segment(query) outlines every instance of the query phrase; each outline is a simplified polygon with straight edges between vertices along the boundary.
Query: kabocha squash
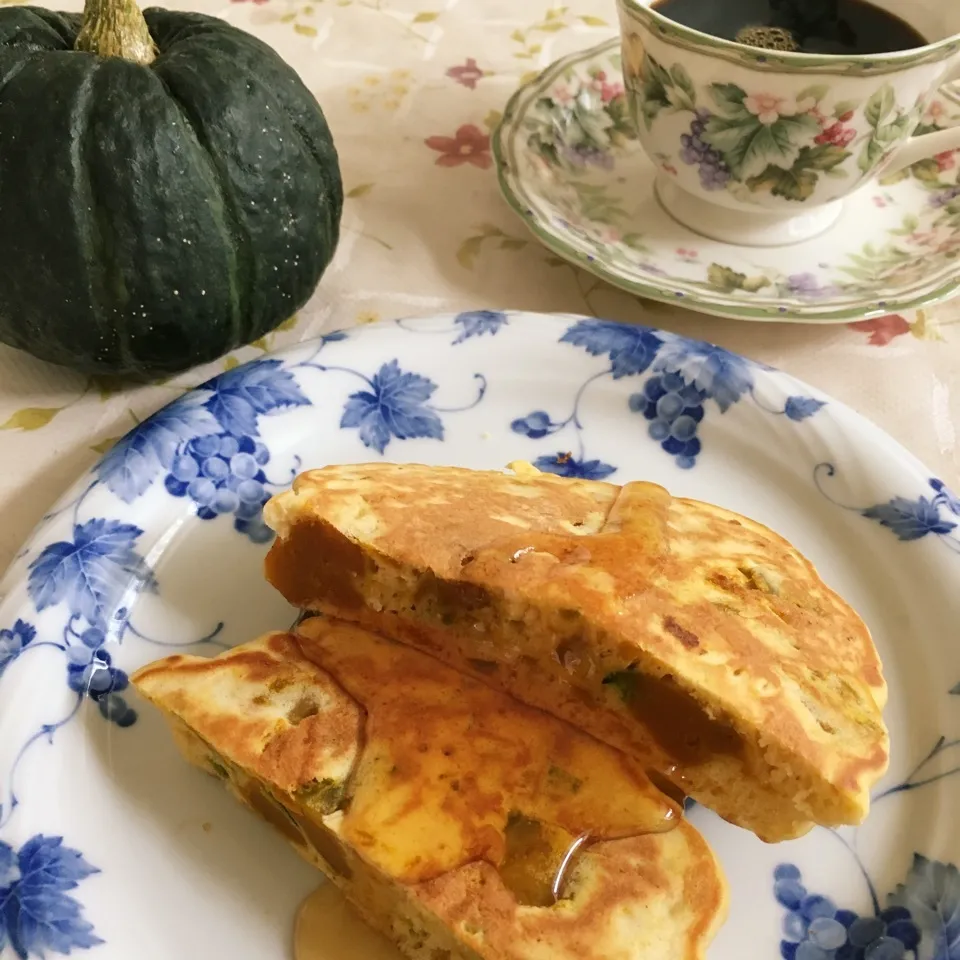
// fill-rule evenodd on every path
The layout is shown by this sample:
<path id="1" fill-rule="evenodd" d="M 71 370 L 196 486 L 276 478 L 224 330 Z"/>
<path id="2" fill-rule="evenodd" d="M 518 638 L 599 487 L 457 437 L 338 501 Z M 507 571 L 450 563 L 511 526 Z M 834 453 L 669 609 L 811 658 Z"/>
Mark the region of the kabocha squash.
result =
<path id="1" fill-rule="evenodd" d="M 82 17 L 28 6 L 0 8 L 0 341 L 80 371 L 144 378 L 174 372 L 214 358 L 273 329 L 307 301 L 331 259 L 338 239 L 343 196 L 336 149 L 320 106 L 293 70 L 265 43 L 215 17 L 154 8 L 141 12 L 131 0 L 88 0 Z"/>

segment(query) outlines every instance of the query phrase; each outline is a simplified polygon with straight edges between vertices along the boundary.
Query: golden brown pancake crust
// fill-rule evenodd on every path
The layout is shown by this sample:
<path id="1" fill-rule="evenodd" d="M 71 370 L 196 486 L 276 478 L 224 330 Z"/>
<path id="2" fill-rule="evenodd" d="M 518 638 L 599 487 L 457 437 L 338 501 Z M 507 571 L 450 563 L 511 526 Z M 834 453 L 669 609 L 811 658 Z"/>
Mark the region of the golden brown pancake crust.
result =
<path id="1" fill-rule="evenodd" d="M 598 829 L 617 835 L 654 811 L 673 806 L 657 793 L 632 761 L 546 714 L 517 703 L 426 656 L 343 623 L 317 618 L 302 624 L 298 634 L 272 634 L 210 660 L 175 655 L 134 673 L 133 684 L 169 716 L 190 759 L 224 777 L 241 799 L 277 824 L 307 858 L 321 866 L 358 904 L 362 913 L 414 956 L 422 956 L 398 930 L 427 929 L 415 941 L 442 943 L 441 934 L 456 941 L 450 957 L 490 960 L 604 960 L 700 958 L 726 912 L 726 890 L 715 858 L 695 830 L 683 821 L 667 833 L 602 841 L 585 849 L 565 887 L 564 899 L 554 907 L 524 907 L 504 884 L 492 862 L 498 845 L 484 849 L 484 837 L 500 835 L 510 806 L 563 823 L 571 830 Z M 345 782 L 352 803 L 324 814 L 309 805 L 312 785 Z M 308 844 L 277 804 L 311 825 Z M 409 855 L 418 849 L 425 854 L 421 862 Z M 368 816 L 378 797 L 387 799 Z M 460 790 L 449 789 L 455 776 Z"/>
<path id="2" fill-rule="evenodd" d="M 368 464 L 309 471 L 267 505 L 264 515 L 280 536 L 267 558 L 267 576 L 291 602 L 357 620 L 431 652 L 638 755 L 726 817 L 772 840 L 797 835 L 813 821 L 832 824 L 861 821 L 867 810 L 869 788 L 887 767 L 888 743 L 880 712 L 887 696 L 880 663 L 866 627 L 853 610 L 821 581 L 811 563 L 770 529 L 716 506 L 673 497 L 653 483 L 615 485 L 535 473 L 518 475 L 414 465 Z M 732 776 L 750 781 L 749 800 L 723 787 Z"/>

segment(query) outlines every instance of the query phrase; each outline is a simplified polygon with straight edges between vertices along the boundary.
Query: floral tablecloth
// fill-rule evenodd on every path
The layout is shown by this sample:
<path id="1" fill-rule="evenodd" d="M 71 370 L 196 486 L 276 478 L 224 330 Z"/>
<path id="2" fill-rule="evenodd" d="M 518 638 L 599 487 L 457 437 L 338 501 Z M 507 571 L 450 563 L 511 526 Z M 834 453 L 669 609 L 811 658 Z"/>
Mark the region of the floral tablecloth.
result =
<path id="1" fill-rule="evenodd" d="M 490 149 L 490 131 L 519 82 L 561 56 L 616 34 L 614 0 L 571 0 L 566 6 L 541 0 L 242 0 L 227 5 L 211 0 L 169 4 L 224 17 L 273 45 L 298 71 L 323 105 L 339 149 L 347 196 L 339 251 L 313 300 L 279 331 L 219 361 L 162 383 L 136 388 L 73 374 L 0 346 L 0 567 L 4 567 L 49 505 L 120 435 L 159 406 L 227 366 L 330 329 L 399 316 L 490 307 L 583 313 L 658 326 L 712 341 L 795 374 L 863 412 L 925 460 L 932 472 L 955 484 L 960 477 L 960 330 L 960 301 L 919 312 L 830 327 L 812 327 L 720 320 L 636 299 L 551 256 L 526 231 L 499 196 Z"/>

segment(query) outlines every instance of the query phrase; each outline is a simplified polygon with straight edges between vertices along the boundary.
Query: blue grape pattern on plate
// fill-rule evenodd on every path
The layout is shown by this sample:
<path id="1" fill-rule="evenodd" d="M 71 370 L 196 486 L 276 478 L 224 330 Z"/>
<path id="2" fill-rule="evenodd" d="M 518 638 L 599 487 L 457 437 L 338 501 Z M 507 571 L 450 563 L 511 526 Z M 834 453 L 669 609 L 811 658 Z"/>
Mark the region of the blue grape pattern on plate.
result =
<path id="1" fill-rule="evenodd" d="M 701 449 L 701 442 L 697 436 L 698 426 L 704 416 L 704 403 L 707 394 L 692 384 L 685 383 L 681 375 L 677 373 L 666 373 L 648 378 L 642 391 L 631 395 L 629 402 L 630 411 L 641 414 L 650 422 L 649 436 L 660 443 L 663 451 L 675 456 L 677 465 L 686 469 L 692 468 Z"/>
<path id="2" fill-rule="evenodd" d="M 139 542 L 144 532 L 135 525 L 101 517 L 82 521 L 79 513 L 93 487 L 89 487 L 68 509 L 72 509 L 71 537 L 46 544 L 28 565 L 27 593 L 37 619 L 34 623 L 21 618 L 0 630 L 0 680 L 19 659 L 41 649 L 57 650 L 63 657 L 65 686 L 71 695 L 58 719 L 47 721 L 19 747 L 0 798 L 0 828 L 8 822 L 19 804 L 17 777 L 21 764 L 33 747 L 42 742 L 53 743 L 56 732 L 71 722 L 86 699 L 96 705 L 101 716 L 119 728 L 131 727 L 138 717 L 123 695 L 130 682 L 126 671 L 114 663 L 115 651 L 128 631 L 149 642 L 157 642 L 136 629 L 127 604 L 142 591 L 156 592 L 159 585 L 140 552 Z M 164 642 L 164 646 L 187 646 L 195 643 L 212 642 L 222 624 L 209 637 L 183 643 Z M 40 618 L 44 618 L 41 639 Z"/>
<path id="3" fill-rule="evenodd" d="M 915 957 L 921 934 L 908 909 L 901 906 L 891 906 L 871 916 L 858 916 L 854 911 L 838 908 L 830 898 L 809 892 L 803 884 L 800 870 L 794 864 L 784 863 L 774 870 L 774 893 L 778 902 L 788 911 L 783 921 L 783 938 L 781 942 L 781 956 L 786 960 L 901 960 L 908 956 Z"/>
<path id="4" fill-rule="evenodd" d="M 774 870 L 774 896 L 787 912 L 783 920 L 780 952 L 784 960 L 941 960 L 957 960 L 960 956 L 960 874 L 956 867 L 915 854 L 908 876 L 887 898 L 887 905 L 882 907 L 867 874 L 873 906 L 872 913 L 858 915 L 853 910 L 839 908 L 829 897 L 810 893 L 804 885 L 800 870 L 793 864 L 783 863 Z"/>
<path id="5" fill-rule="evenodd" d="M 270 460 L 269 450 L 263 443 L 249 436 L 236 437 L 228 433 L 201 436 L 189 441 L 175 457 L 164 480 L 166 490 L 174 497 L 188 496 L 196 505 L 197 516 L 201 519 L 211 520 L 222 514 L 234 515 L 234 527 L 256 542 L 267 542 L 272 534 L 261 521 L 262 508 L 271 495 L 270 483 L 263 468 Z"/>
<path id="6" fill-rule="evenodd" d="M 235 528 L 255 542 L 263 542 L 271 536 L 260 518 L 262 507 L 275 489 L 289 483 L 290 475 L 274 485 L 263 470 L 270 460 L 269 450 L 260 440 L 259 418 L 309 403 L 291 372 L 283 369 L 280 360 L 264 359 L 223 373 L 141 423 L 105 455 L 98 468 L 96 477 L 128 504 L 143 495 L 162 473 L 166 490 L 173 496 L 191 499 L 200 518 L 208 521 L 220 515 L 233 515 Z"/>
<path id="7" fill-rule="evenodd" d="M 166 492 L 176 498 L 188 498 L 202 521 L 231 515 L 235 529 L 256 543 L 267 543 L 272 535 L 262 520 L 262 507 L 275 492 L 287 487 L 301 465 L 295 457 L 283 475 L 270 477 L 271 452 L 261 438 L 261 419 L 311 404 L 297 378 L 310 370 L 348 375 L 363 382 L 366 388 L 349 395 L 340 418 L 341 429 L 356 429 L 363 445 L 382 455 L 391 441 L 418 438 L 444 439 L 441 414 L 468 410 L 483 400 L 486 379 L 477 374 L 478 392 L 465 406 L 439 409 L 430 402 L 438 386 L 428 378 L 401 368 L 395 359 L 382 364 L 372 378 L 349 367 L 322 363 L 325 349 L 348 338 L 342 331 L 324 335 L 310 358 L 289 365 L 269 357 L 229 370 L 152 415 L 117 443 L 105 456 L 97 468 L 97 479 L 128 504 L 143 496 L 161 474 Z M 508 321 L 503 313 L 476 311 L 456 316 L 457 343 L 485 333 L 495 334 Z"/>
<path id="8" fill-rule="evenodd" d="M 787 912 L 782 921 L 781 957 L 785 960 L 960 960 L 960 873 L 955 866 L 915 854 L 906 878 L 883 902 L 856 849 L 839 830 L 830 831 L 846 849 L 866 883 L 871 909 L 867 914 L 841 908 L 829 897 L 808 891 L 797 865 L 785 862 L 775 867 L 773 891 L 777 901 Z M 960 766 L 939 763 L 960 748 L 960 739 L 949 740 L 942 735 L 904 780 L 877 793 L 872 799 L 873 807 L 894 795 L 915 791 L 960 774 Z"/>
<path id="9" fill-rule="evenodd" d="M 80 523 L 75 510 L 72 538 L 48 544 L 29 565 L 28 592 L 38 615 L 51 608 L 61 608 L 64 619 L 61 636 L 44 644 L 61 650 L 65 654 L 67 687 L 77 695 L 77 703 L 67 718 L 46 730 L 47 736 L 73 716 L 85 696 L 97 703 L 103 716 L 122 727 L 130 726 L 137 717 L 120 693 L 128 686 L 127 673 L 113 665 L 111 654 L 106 647 L 110 630 L 119 635 L 114 615 L 125 593 L 156 589 L 156 581 L 136 547 L 143 532 L 139 527 L 112 519 L 96 518 Z M 20 654 L 41 645 L 22 645 Z"/>
<path id="10" fill-rule="evenodd" d="M 748 394 L 762 410 L 799 422 L 817 414 L 825 402 L 805 395 L 787 395 L 774 401 L 757 391 L 755 372 L 762 367 L 718 346 L 642 327 L 594 319 L 579 320 L 562 335 L 559 341 L 585 350 L 593 356 L 605 356 L 610 366 L 590 376 L 575 393 L 571 414 L 561 419 L 540 408 L 513 420 L 510 429 L 535 441 L 573 430 L 577 445 L 576 451 L 564 450 L 537 458 L 539 468 L 563 475 L 602 479 L 616 471 L 614 466 L 587 458 L 583 436 L 582 403 L 590 386 L 598 379 L 610 378 L 616 380 L 648 374 L 640 388 L 628 397 L 628 409 L 648 421 L 647 434 L 682 469 L 693 469 L 702 450 L 700 427 L 710 403 L 722 414 Z M 577 473 L 577 463 L 595 465 L 584 472 Z"/>

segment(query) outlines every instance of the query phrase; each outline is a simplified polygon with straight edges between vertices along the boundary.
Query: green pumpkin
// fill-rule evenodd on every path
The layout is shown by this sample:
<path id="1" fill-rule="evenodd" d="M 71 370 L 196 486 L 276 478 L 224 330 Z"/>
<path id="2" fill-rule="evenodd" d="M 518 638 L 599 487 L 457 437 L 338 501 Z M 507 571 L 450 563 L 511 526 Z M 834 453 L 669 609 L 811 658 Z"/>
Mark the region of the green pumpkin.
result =
<path id="1" fill-rule="evenodd" d="M 28 6 L 0 8 L 0 341 L 79 371 L 143 378 L 175 372 L 212 359 L 275 328 L 307 301 L 332 257 L 338 241 L 343 193 L 336 151 L 320 106 L 292 69 L 266 44 L 214 17 L 154 8 L 141 13 L 130 0 L 89 0 L 83 17 Z"/>

